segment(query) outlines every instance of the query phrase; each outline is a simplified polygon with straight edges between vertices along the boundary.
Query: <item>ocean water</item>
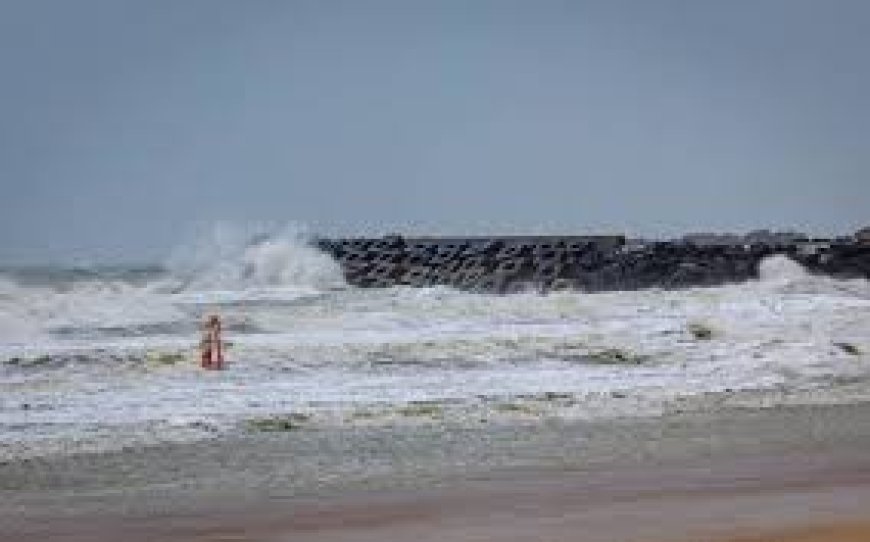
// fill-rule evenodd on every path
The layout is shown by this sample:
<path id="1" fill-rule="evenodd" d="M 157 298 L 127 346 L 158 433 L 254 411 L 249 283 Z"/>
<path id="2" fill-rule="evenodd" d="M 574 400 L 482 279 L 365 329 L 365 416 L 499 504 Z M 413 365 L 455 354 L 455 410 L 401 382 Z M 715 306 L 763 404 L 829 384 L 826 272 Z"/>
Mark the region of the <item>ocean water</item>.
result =
<path id="1" fill-rule="evenodd" d="M 763 261 L 760 280 L 737 285 L 672 291 L 523 293 L 501 296 L 470 294 L 446 288 L 355 289 L 344 284 L 338 264 L 306 244 L 303 235 L 288 233 L 251 241 L 249 236 L 224 230 L 180 248 L 161 268 L 39 269 L 0 271 L 0 456 L 18 456 L 106 448 L 168 440 L 198 439 L 233 431 L 310 429 L 369 424 L 428 423 L 498 423 L 502 420 L 656 415 L 679 399 L 744 391 L 811 392 L 815 400 L 847 401 L 835 391 L 843 384 L 870 382 L 870 283 L 811 276 L 783 256 Z M 202 371 L 198 366 L 196 349 L 204 316 L 218 312 L 224 321 L 228 363 L 225 371 Z"/>

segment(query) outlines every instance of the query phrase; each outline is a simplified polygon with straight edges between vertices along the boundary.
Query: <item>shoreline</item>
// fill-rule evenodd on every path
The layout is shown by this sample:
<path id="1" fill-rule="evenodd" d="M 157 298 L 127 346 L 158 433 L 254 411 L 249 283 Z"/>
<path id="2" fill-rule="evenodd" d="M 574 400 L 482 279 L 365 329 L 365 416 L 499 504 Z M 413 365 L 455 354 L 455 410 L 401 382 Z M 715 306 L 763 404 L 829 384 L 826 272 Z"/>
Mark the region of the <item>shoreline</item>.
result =
<path id="1" fill-rule="evenodd" d="M 422 427 L 372 431 L 297 432 L 218 439 L 211 441 L 1 464 L 0 540 L 106 540 L 122 536 L 128 540 L 408 540 L 536 540 L 531 525 L 552 540 L 577 540 L 569 535 L 581 525 L 587 540 L 678 540 L 704 530 L 707 540 L 750 538 L 763 530 L 801 529 L 859 520 L 870 506 L 870 402 L 845 405 L 812 405 L 670 414 L 653 419 L 624 419 L 602 423 L 539 423 L 470 429 Z"/>
<path id="2" fill-rule="evenodd" d="M 801 529 L 790 529 L 766 533 L 761 535 L 743 536 L 720 542 L 862 542 L 870 540 L 870 521 L 852 522 L 847 522 L 836 524 L 828 524 L 809 527 Z"/>
<path id="3" fill-rule="evenodd" d="M 870 501 L 870 462 L 819 461 L 819 455 L 786 461 L 794 470 L 789 473 L 770 468 L 777 457 L 731 463 L 725 460 L 664 469 L 641 467 L 619 472 L 518 473 L 517 477 L 457 482 L 433 489 L 371 491 L 321 497 L 249 500 L 232 504 L 222 499 L 200 498 L 193 509 L 107 514 L 98 512 L 43 518 L 38 522 L 8 523 L 0 539 L 25 542 L 43 540 L 208 541 L 225 540 L 330 542 L 419 541 L 491 541 L 676 542 L 852 542 L 870 531 L 865 512 Z"/>

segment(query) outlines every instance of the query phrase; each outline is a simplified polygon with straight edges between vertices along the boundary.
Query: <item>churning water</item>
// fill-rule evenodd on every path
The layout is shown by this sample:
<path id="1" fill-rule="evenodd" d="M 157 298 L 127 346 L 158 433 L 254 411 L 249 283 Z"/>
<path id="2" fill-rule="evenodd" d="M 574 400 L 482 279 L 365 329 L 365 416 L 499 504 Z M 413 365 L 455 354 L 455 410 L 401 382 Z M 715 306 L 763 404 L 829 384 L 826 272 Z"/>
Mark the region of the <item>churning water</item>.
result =
<path id="1" fill-rule="evenodd" d="M 0 272 L 0 455 L 32 454 L 90 446 L 119 446 L 125 442 L 199 438 L 282 416 L 314 425 L 498 420 L 500 416 L 591 417 L 656 414 L 671 400 L 712 392 L 751 390 L 813 390 L 823 395 L 844 382 L 861 382 L 870 375 L 870 283 L 810 276 L 792 261 L 778 256 L 763 262 L 760 280 L 724 287 L 670 291 L 481 295 L 440 288 L 355 289 L 344 285 L 339 266 L 293 231 L 255 239 L 227 228 L 178 250 L 161 269 L 23 270 Z M 198 369 L 196 350 L 201 319 L 212 311 L 223 315 L 229 361 L 226 371 L 208 372 Z"/>

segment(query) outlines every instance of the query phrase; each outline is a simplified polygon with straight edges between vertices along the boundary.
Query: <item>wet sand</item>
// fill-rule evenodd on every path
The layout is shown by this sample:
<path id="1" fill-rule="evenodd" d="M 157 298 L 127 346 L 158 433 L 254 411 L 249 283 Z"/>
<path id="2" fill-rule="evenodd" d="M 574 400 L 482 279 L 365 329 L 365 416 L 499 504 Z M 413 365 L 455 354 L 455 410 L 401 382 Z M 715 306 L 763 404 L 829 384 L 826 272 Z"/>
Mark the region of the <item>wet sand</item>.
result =
<path id="1" fill-rule="evenodd" d="M 296 434 L 248 438 L 150 450 L 132 450 L 74 458 L 50 458 L 0 466 L 0 540 L 21 541 L 149 540 L 184 541 L 248 540 L 322 542 L 412 541 L 749 542 L 870 541 L 870 404 L 730 410 L 595 424 L 531 424 L 504 433 L 485 427 L 457 437 L 452 432 L 398 431 L 389 440 L 356 431 L 342 435 Z M 327 473 L 333 468 L 343 477 L 296 477 L 318 458 Z M 349 467 L 361 453 L 367 457 L 364 477 Z M 477 446 L 487 447 L 491 453 L 479 457 Z M 310 456 L 300 444 L 309 437 Z M 155 473 L 176 468 L 162 479 Z"/>
<path id="2" fill-rule="evenodd" d="M 775 532 L 768 532 L 762 535 L 758 535 L 733 539 L 728 542 L 863 542 L 870 541 L 870 521 L 858 523 L 844 523 L 840 525 L 827 525 L 797 530 L 790 530 Z"/>

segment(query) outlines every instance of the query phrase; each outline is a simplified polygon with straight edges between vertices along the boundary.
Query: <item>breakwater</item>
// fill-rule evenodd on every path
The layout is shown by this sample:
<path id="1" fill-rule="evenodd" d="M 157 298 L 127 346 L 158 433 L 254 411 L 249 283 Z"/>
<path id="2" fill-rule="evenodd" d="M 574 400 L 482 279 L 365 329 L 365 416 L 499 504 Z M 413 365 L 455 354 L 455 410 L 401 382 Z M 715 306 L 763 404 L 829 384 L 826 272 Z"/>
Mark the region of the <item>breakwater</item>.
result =
<path id="1" fill-rule="evenodd" d="M 464 290 L 488 293 L 506 293 L 531 289 L 543 292 L 568 289 L 594 291 L 711 286 L 757 278 L 760 260 L 780 253 L 798 262 L 811 272 L 844 278 L 870 278 L 870 242 L 860 234 L 834 239 L 810 239 L 804 236 L 785 237 L 773 235 L 766 238 L 687 238 L 670 241 L 629 240 L 622 236 L 499 236 L 477 237 L 407 237 L 392 235 L 376 238 L 341 238 L 316 240 L 315 245 L 335 258 L 340 264 L 348 283 L 357 287 L 424 286 L 447 285 Z"/>

